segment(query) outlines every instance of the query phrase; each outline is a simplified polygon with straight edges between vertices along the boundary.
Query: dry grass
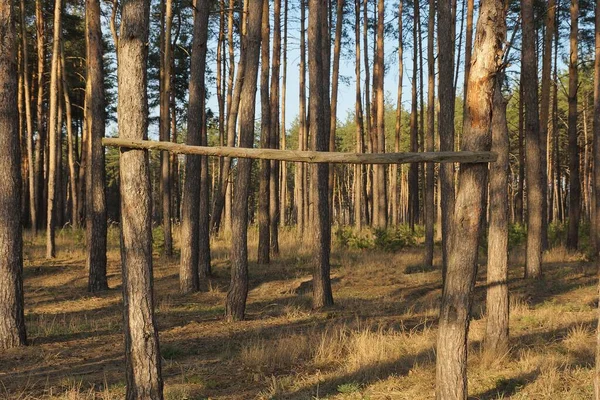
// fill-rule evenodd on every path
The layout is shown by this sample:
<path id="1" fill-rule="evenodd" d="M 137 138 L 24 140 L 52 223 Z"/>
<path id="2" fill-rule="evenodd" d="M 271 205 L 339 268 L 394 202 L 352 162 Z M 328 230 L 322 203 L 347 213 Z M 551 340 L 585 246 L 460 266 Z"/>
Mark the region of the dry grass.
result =
<path id="1" fill-rule="evenodd" d="M 229 276 L 228 256 L 230 239 L 227 234 L 213 241 L 214 276 L 209 292 L 183 296 L 178 293 L 177 259 L 159 258 L 160 243 L 155 246 L 155 296 L 167 399 L 429 399 L 433 397 L 435 374 L 435 349 L 441 276 L 439 269 L 423 268 L 421 246 L 392 254 L 374 250 L 332 249 L 332 274 L 336 307 L 320 312 L 311 311 L 311 248 L 308 237 L 298 238 L 293 230 L 281 231 L 281 254 L 268 266 L 259 266 L 251 261 L 247 321 L 228 325 L 222 318 Z M 109 276 L 110 291 L 97 296 L 88 295 L 82 232 L 65 229 L 57 235 L 58 259 L 44 261 L 43 238 L 26 238 L 25 255 L 26 316 L 32 346 L 0 353 L 0 399 L 121 399 L 125 393 L 124 379 L 118 231 L 110 229 Z M 511 341 L 508 353 L 489 356 L 480 350 L 485 328 L 485 268 L 479 272 L 470 335 L 469 364 L 469 388 L 472 399 L 591 399 L 597 302 L 595 266 L 582 255 L 559 247 L 546 252 L 544 278 L 540 281 L 523 280 L 523 250 L 511 251 Z M 250 229 L 250 260 L 256 259 L 256 231 Z"/>

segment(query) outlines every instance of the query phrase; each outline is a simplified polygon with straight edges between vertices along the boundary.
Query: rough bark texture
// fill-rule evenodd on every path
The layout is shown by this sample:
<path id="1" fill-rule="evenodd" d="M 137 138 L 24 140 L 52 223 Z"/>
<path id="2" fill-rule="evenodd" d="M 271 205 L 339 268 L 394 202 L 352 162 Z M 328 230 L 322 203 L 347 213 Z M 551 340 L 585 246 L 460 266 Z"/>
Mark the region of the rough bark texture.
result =
<path id="1" fill-rule="evenodd" d="M 181 246 L 180 273 L 180 289 L 183 294 L 199 290 L 198 262 L 199 258 L 199 210 L 198 206 L 200 193 L 200 155 L 187 155 L 185 162 L 185 171 L 184 194 L 182 208 Z M 203 121 L 203 101 L 205 82 L 205 73 L 208 31 L 208 0 L 197 0 L 195 9 L 189 85 L 188 130 L 186 145 L 199 145 Z"/>
<path id="2" fill-rule="evenodd" d="M 360 31 L 360 14 L 361 0 L 355 0 L 355 78 L 356 82 L 355 97 L 355 111 L 356 133 L 356 152 L 361 154 L 364 150 L 364 145 L 363 141 L 364 133 L 361 85 L 361 78 Z M 354 198 L 354 215 L 355 225 L 358 230 L 362 229 L 364 200 L 363 197 L 363 177 L 364 167 L 356 164 L 355 169 Z"/>
<path id="3" fill-rule="evenodd" d="M 44 100 L 43 96 L 44 88 L 44 72 L 45 56 L 44 33 L 44 23 L 42 9 L 42 0 L 36 0 L 36 18 L 37 62 L 37 89 L 36 120 L 37 140 L 35 144 L 35 177 L 34 181 L 35 191 L 35 204 L 36 212 L 33 216 L 35 221 L 32 218 L 32 229 L 35 236 L 37 233 L 38 227 L 41 223 L 40 212 L 43 206 L 42 198 L 43 174 L 43 158 L 45 138 L 44 121 Z"/>
<path id="4" fill-rule="evenodd" d="M 498 160 L 490 165 L 489 190 L 489 222 L 487 275 L 486 318 L 485 349 L 488 354 L 498 357 L 504 354 L 508 350 L 509 314 L 508 269 L 508 184 L 509 162 L 509 141 L 506 114 L 506 107 L 507 103 L 502 96 L 500 82 L 498 82 L 494 94 L 493 112 L 491 132 L 492 136 L 492 150 L 498 154 Z"/>
<path id="5" fill-rule="evenodd" d="M 451 50 L 454 46 L 453 21 L 450 0 L 439 0 L 438 5 L 438 49 L 440 49 L 438 56 L 438 100 L 440 108 L 438 119 L 438 131 L 440 143 L 440 151 L 452 151 L 454 147 L 454 104 L 455 100 L 453 82 L 454 58 Z M 448 239 L 451 234 L 452 220 L 455 196 L 454 183 L 454 166 L 450 164 L 440 166 L 439 178 L 441 182 L 442 239 L 442 268 L 443 280 L 447 269 L 448 247 Z"/>
<path id="6" fill-rule="evenodd" d="M 328 0 L 309 0 L 309 16 L 308 37 L 310 94 L 309 101 L 311 131 L 315 137 L 316 151 L 327 151 L 329 143 L 329 125 L 330 121 L 329 108 L 329 86 L 325 84 L 328 80 L 329 66 L 321 55 L 329 45 L 329 40 L 327 16 Z M 315 262 L 313 274 L 313 308 L 319 308 L 333 304 L 333 298 L 331 289 L 330 270 L 331 231 L 328 196 L 328 164 L 318 164 L 315 169 L 313 188 L 315 192 L 312 197 L 315 202 L 314 225 L 316 229 L 314 234 L 315 244 Z"/>
<path id="7" fill-rule="evenodd" d="M 161 373 L 161 362 L 157 330 L 154 319 L 152 256 L 152 210 L 149 163 L 147 152 L 138 150 L 124 150 L 120 155 L 121 223 L 121 254 L 123 286 L 126 363 L 127 400 L 149 399 L 162 400 L 163 384 Z M 122 6 L 121 21 L 118 50 L 118 84 L 119 90 L 118 111 L 119 136 L 123 138 L 142 139 L 147 137 L 148 119 L 147 90 L 147 47 L 149 28 L 149 1 L 139 0 L 124 0 Z"/>
<path id="8" fill-rule="evenodd" d="M 413 26 L 413 57 L 412 62 L 413 70 L 411 86 L 411 103 L 410 126 L 410 152 L 418 152 L 418 100 L 417 96 L 418 72 L 418 38 L 417 21 L 420 19 L 419 6 L 416 2 L 413 4 L 414 10 L 414 16 L 415 20 Z M 409 225 L 413 231 L 418 222 L 419 208 L 419 197 L 418 172 L 419 168 L 418 164 L 411 164 L 409 168 L 408 178 L 409 184 Z"/>
<path id="9" fill-rule="evenodd" d="M 377 84 L 376 91 L 376 121 L 377 143 L 377 152 L 381 153 L 385 153 L 385 118 L 384 95 L 384 56 L 384 25 L 385 9 L 384 0 L 378 0 L 377 7 L 377 37 L 376 48 L 377 48 L 375 60 Z M 374 201 L 373 207 L 377 207 L 377 219 L 373 224 L 380 228 L 387 228 L 387 202 L 386 179 L 386 167 L 382 165 L 375 166 L 375 177 L 377 184 L 376 202 Z"/>
<path id="10" fill-rule="evenodd" d="M 247 237 L 248 213 L 248 200 L 252 162 L 248 159 L 238 160 L 238 170 L 235 183 L 232 216 L 232 234 L 235 239 L 232 244 L 230 253 L 231 267 L 231 281 L 226 301 L 226 316 L 229 321 L 243 320 L 244 316 L 248 289 L 248 260 Z M 247 32 L 242 41 L 241 56 L 244 60 L 245 68 L 238 68 L 238 79 L 243 74 L 235 85 L 241 85 L 240 92 L 240 114 L 239 139 L 240 147 L 247 148 L 252 147 L 254 136 L 255 101 L 260 53 L 262 14 L 262 0 L 256 0 L 254 6 L 249 8 L 247 19 Z"/>
<path id="11" fill-rule="evenodd" d="M 106 202 L 105 193 L 105 156 L 101 141 L 105 134 L 105 115 L 104 90 L 102 35 L 100 17 L 100 0 L 86 0 L 87 25 L 86 30 L 88 48 L 87 53 L 86 113 L 88 134 L 87 146 L 89 167 L 86 172 L 86 181 L 87 201 L 86 212 L 87 266 L 89 273 L 88 290 L 94 292 L 108 289 L 106 272 L 107 268 L 106 250 L 107 242 Z"/>
<path id="12" fill-rule="evenodd" d="M 17 47 L 12 0 L 0 0 L 0 141 L 2 145 L 0 149 L 0 351 L 26 344 L 23 286 L 23 273 L 21 212 L 21 182 L 19 133 L 17 105 L 15 101 L 17 97 Z"/>
<path id="13" fill-rule="evenodd" d="M 579 225 L 581 213 L 581 201 L 580 168 L 577 125 L 577 115 L 578 69 L 578 32 L 579 0 L 571 0 L 570 15 L 571 15 L 570 40 L 569 77 L 568 100 L 568 135 L 569 157 L 569 214 L 567 240 L 567 248 L 572 249 L 577 249 L 579 236 Z"/>
<path id="14" fill-rule="evenodd" d="M 269 52 L 270 48 L 269 43 L 270 35 L 269 12 L 269 1 L 263 1 L 263 9 L 261 35 L 261 61 L 260 84 L 261 114 L 260 148 L 271 148 L 271 133 L 269 83 Z M 259 231 L 258 244 L 258 264 L 268 264 L 270 261 L 270 217 L 269 211 L 270 205 L 270 170 L 271 164 L 270 160 L 261 160 L 260 163 L 258 211 L 258 227 Z"/>
<path id="15" fill-rule="evenodd" d="M 274 17 L 273 30 L 273 47 L 271 65 L 270 98 L 270 119 L 271 127 L 270 131 L 271 141 L 271 148 L 280 148 L 279 131 L 279 90 L 281 54 L 281 0 L 273 0 L 274 8 L 273 13 Z M 280 186 L 283 188 L 279 181 L 280 169 L 280 162 L 271 160 L 270 189 L 270 207 L 269 211 L 270 215 L 270 250 L 272 255 L 277 255 L 279 252 L 279 240 L 278 229 L 281 217 L 281 212 L 282 206 L 285 210 L 285 203 L 280 201 Z"/>
<path id="16" fill-rule="evenodd" d="M 463 164 L 460 170 L 458 188 L 454 213 L 454 220 L 459 222 L 453 227 L 449 245 L 446 279 L 442 294 L 436 357 L 436 399 L 441 400 L 467 399 L 467 340 L 474 285 L 476 276 L 478 247 L 487 181 L 487 166 L 482 164 Z M 492 103 L 496 76 L 502 60 L 502 46 L 506 32 L 504 3 L 500 1 L 482 0 L 474 44 L 473 60 L 469 77 L 467 103 L 462 147 L 466 150 L 489 150 L 491 144 L 490 129 L 492 113 Z"/>
<path id="17" fill-rule="evenodd" d="M 525 109 L 525 134 L 526 142 L 525 147 L 527 190 L 527 216 L 528 226 L 526 266 L 525 273 L 526 277 L 536 278 L 541 276 L 542 243 L 541 238 L 542 210 L 540 205 L 542 204 L 541 154 L 539 132 L 537 76 L 535 45 L 535 35 L 533 5 L 533 0 L 521 0 L 523 41 L 522 48 L 522 75 L 523 101 Z"/>

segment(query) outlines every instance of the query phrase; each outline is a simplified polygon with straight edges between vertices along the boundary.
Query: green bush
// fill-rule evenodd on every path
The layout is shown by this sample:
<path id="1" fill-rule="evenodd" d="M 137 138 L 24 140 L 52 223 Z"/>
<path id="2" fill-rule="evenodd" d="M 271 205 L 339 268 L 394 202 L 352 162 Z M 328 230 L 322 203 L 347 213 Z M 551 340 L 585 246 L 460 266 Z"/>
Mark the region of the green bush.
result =
<path id="1" fill-rule="evenodd" d="M 508 239 L 508 243 L 509 249 L 522 245 L 526 244 L 527 234 L 527 230 L 525 225 L 517 224 L 509 225 Z"/>
<path id="2" fill-rule="evenodd" d="M 418 232 L 412 232 L 410 228 L 406 225 L 401 225 L 394 228 L 386 229 L 365 230 L 358 232 L 349 227 L 340 227 L 335 232 L 336 243 L 342 247 L 353 249 L 379 249 L 392 252 L 397 251 L 403 248 L 416 245 Z"/>

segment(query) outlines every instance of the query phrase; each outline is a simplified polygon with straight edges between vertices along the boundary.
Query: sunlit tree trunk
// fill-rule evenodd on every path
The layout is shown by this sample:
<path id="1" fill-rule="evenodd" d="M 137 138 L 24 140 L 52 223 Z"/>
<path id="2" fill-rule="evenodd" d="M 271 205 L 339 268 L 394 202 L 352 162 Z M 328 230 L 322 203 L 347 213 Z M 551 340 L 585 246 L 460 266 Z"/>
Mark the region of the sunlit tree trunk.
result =
<path id="1" fill-rule="evenodd" d="M 355 101 L 356 144 L 356 152 L 361 154 L 364 150 L 364 144 L 363 142 L 364 134 L 363 113 L 362 106 L 361 79 L 360 36 L 360 14 L 361 0 L 355 0 L 355 78 L 356 82 Z M 354 218 L 357 229 L 361 230 L 363 219 L 363 210 L 365 202 L 363 195 L 364 179 L 363 181 L 364 166 L 358 164 L 355 165 L 354 202 Z"/>
<path id="2" fill-rule="evenodd" d="M 436 400 L 467 400 L 467 340 L 474 286 L 477 268 L 478 243 L 486 191 L 488 166 L 484 164 L 463 164 L 460 169 L 454 219 L 462 222 L 453 227 L 449 242 L 448 261 L 445 283 L 442 294 L 436 355 Z M 467 151 L 489 150 L 492 113 L 492 102 L 496 78 L 502 61 L 502 47 L 506 33 L 504 1 L 482 0 L 478 19 L 471 70 L 469 75 L 467 104 L 463 132 L 462 148 Z M 444 51 L 444 47 L 440 47 L 440 52 Z"/>
<path id="3" fill-rule="evenodd" d="M 410 152 L 418 152 L 418 100 L 417 96 L 418 72 L 418 42 L 419 38 L 417 25 L 420 18 L 419 5 L 414 2 L 414 11 L 413 38 L 413 70 L 411 88 L 412 86 L 410 124 Z M 413 231 L 418 222 L 419 208 L 419 194 L 418 175 L 419 167 L 417 163 L 411 163 L 409 169 L 409 225 Z"/>
<path id="4" fill-rule="evenodd" d="M 429 3 L 427 55 L 428 61 L 428 95 L 427 118 L 427 130 L 425 147 L 425 151 L 431 152 L 434 151 L 435 98 L 434 36 L 435 14 L 435 0 L 430 0 Z M 434 184 L 434 167 L 433 163 L 427 163 L 426 169 L 425 212 L 425 222 L 426 226 L 425 235 L 425 254 L 424 265 L 433 265 L 434 247 L 434 221 L 435 217 Z"/>
<path id="5" fill-rule="evenodd" d="M 275 0 L 273 13 L 274 17 L 273 34 L 273 45 L 271 65 L 270 98 L 270 140 L 271 148 L 280 149 L 279 130 L 279 89 L 280 75 L 281 53 L 281 0 Z M 270 248 L 271 254 L 276 255 L 279 253 L 279 237 L 278 232 L 279 222 L 281 218 L 281 209 L 286 207 L 280 201 L 280 183 L 279 179 L 281 164 L 279 161 L 270 160 L 271 168 L 269 186 L 270 200 L 269 204 L 270 236 Z"/>
<path id="6" fill-rule="evenodd" d="M 47 206 L 46 243 L 46 258 L 50 259 L 55 257 L 56 194 L 56 188 L 58 168 L 57 147 L 58 138 L 61 127 L 57 126 L 59 96 L 59 75 L 61 26 L 62 18 L 62 0 L 55 0 L 53 34 L 53 44 L 51 70 L 49 110 L 48 136 L 49 140 L 48 161 L 48 172 L 47 189 L 48 187 Z"/>
<path id="7" fill-rule="evenodd" d="M 594 74 L 594 126 L 593 143 L 594 163 L 595 167 L 593 171 L 594 175 L 593 182 L 594 202 L 595 212 L 594 214 L 595 220 L 591 222 L 596 226 L 596 243 L 600 244 L 600 167 L 600 129 L 600 10 L 600 0 L 596 0 L 595 27 L 595 51 Z M 594 387 L 595 400 L 600 400 L 600 320 L 599 318 L 596 335 L 596 351 L 595 362 Z M 597 310 L 600 315 L 600 302 Z M 600 288 L 600 276 L 599 278 L 599 290 Z M 600 251 L 597 246 L 596 251 Z"/>
<path id="8" fill-rule="evenodd" d="M 306 68 L 306 63 L 305 59 L 306 55 L 305 24 L 305 0 L 300 0 L 300 63 L 299 67 L 300 71 L 299 82 L 299 127 L 298 150 L 307 150 L 305 147 L 305 139 L 307 135 L 306 120 L 306 86 L 305 82 Z M 299 234 L 303 233 L 307 224 L 305 217 L 305 210 L 308 206 L 305 202 L 305 165 L 301 163 L 295 163 L 295 203 L 297 224 Z"/>
<path id="9" fill-rule="evenodd" d="M 124 317 L 125 333 L 127 400 L 163 400 L 163 383 L 161 375 L 161 362 L 157 330 L 154 317 L 152 254 L 152 208 L 149 163 L 147 151 L 129 149 L 120 153 L 121 225 L 121 254 L 123 281 Z M 148 131 L 147 70 L 149 23 L 149 1 L 123 0 L 118 50 L 118 82 L 119 94 L 117 111 L 120 137 L 126 139 L 147 140 Z"/>
<path id="10" fill-rule="evenodd" d="M 286 137 L 286 120 L 285 116 L 286 110 L 286 99 L 287 77 L 287 62 L 288 22 L 288 4 L 287 0 L 284 0 L 284 20 L 283 59 L 283 67 L 281 93 L 281 124 L 280 122 L 281 140 L 280 146 L 283 150 L 287 149 Z M 288 164 L 285 162 L 281 162 L 280 208 L 279 221 L 282 227 L 287 224 L 288 210 Z"/>
<path id="11" fill-rule="evenodd" d="M 32 220 L 32 227 L 34 235 L 37 234 L 37 230 L 41 222 L 40 211 L 43 207 L 43 184 L 44 186 L 43 174 L 44 164 L 43 159 L 45 143 L 44 110 L 44 76 L 45 54 L 45 41 L 44 22 L 42 4 L 42 0 L 36 0 L 36 31 L 37 63 L 37 88 L 36 121 L 37 139 L 35 143 L 35 175 L 34 179 L 35 193 L 35 206 L 36 212 L 33 216 L 35 221 Z"/>
<path id="12" fill-rule="evenodd" d="M 0 351 L 27 344 L 24 311 L 22 237 L 21 214 L 21 175 L 20 164 L 21 158 L 19 134 L 18 110 L 16 102 L 18 89 L 17 66 L 17 39 L 15 29 L 15 18 L 12 0 L 0 0 L 0 140 L 2 144 L 0 151 L 0 250 L 2 256 L 0 260 L 0 336 Z"/>

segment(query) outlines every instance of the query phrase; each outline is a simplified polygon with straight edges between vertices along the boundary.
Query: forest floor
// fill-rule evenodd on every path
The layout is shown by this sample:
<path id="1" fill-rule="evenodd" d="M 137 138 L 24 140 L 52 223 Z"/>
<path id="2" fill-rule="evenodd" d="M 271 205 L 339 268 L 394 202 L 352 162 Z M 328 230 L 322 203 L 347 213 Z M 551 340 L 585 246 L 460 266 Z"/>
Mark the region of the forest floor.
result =
<path id="1" fill-rule="evenodd" d="M 215 276 L 208 292 L 184 296 L 178 293 L 178 259 L 154 258 L 156 316 L 159 330 L 166 399 L 429 399 L 434 398 L 436 321 L 441 288 L 440 268 L 425 268 L 420 265 L 423 249 L 420 245 L 394 253 L 375 250 L 352 250 L 335 245 L 332 255 L 333 294 L 337 305 L 325 311 L 311 311 L 311 268 L 309 247 L 297 242 L 292 232 L 281 232 L 281 255 L 266 267 L 250 262 L 250 287 L 246 322 L 226 323 L 223 319 L 225 297 L 229 279 L 227 239 L 213 241 L 213 268 Z M 51 261 L 44 260 L 43 238 L 25 240 L 25 261 L 26 319 L 30 346 L 0 353 L 0 399 L 122 399 L 125 391 L 121 282 L 117 229 L 111 228 L 109 236 L 109 292 L 91 296 L 86 290 L 87 280 L 82 232 L 58 231 L 58 257 Z M 480 349 L 484 332 L 485 264 L 480 267 L 470 333 L 469 364 L 469 392 L 472 399 L 592 399 L 597 296 L 597 268 L 582 255 L 555 248 L 546 253 L 543 280 L 523 280 L 524 250 L 518 246 L 510 254 L 511 319 L 511 350 L 506 354 L 484 355 Z M 250 260 L 256 260 L 256 234 L 250 232 Z"/>

